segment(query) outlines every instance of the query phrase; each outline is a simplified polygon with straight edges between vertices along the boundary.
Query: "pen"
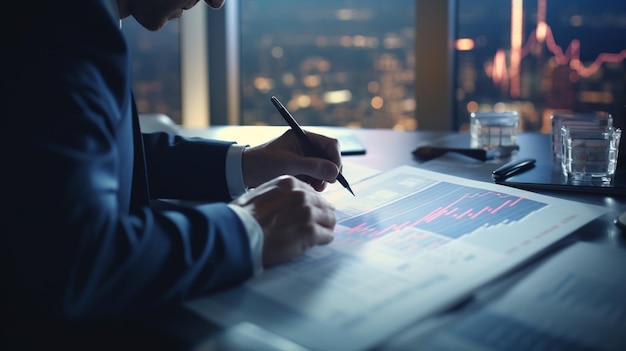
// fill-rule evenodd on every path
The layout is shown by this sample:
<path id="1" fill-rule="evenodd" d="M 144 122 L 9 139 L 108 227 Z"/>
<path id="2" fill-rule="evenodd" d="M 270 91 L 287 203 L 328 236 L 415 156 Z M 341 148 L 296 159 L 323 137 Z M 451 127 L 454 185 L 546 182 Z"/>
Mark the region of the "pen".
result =
<path id="1" fill-rule="evenodd" d="M 272 95 L 271 100 L 272 102 L 286 122 L 287 122 L 298 139 L 304 146 L 304 151 L 307 156 L 319 157 L 323 157 L 322 153 L 318 151 L 317 147 L 313 144 L 304 131 L 293 117 L 276 97 Z M 355 195 L 346 179 L 344 177 L 340 172 L 337 177 L 336 180 L 354 196 Z"/>
<path id="2" fill-rule="evenodd" d="M 511 163 L 506 164 L 498 168 L 492 172 L 492 176 L 494 181 L 498 182 L 503 181 L 508 178 L 514 175 L 522 172 L 533 167 L 536 161 L 537 160 L 528 158 L 529 159 L 524 159 Z"/>

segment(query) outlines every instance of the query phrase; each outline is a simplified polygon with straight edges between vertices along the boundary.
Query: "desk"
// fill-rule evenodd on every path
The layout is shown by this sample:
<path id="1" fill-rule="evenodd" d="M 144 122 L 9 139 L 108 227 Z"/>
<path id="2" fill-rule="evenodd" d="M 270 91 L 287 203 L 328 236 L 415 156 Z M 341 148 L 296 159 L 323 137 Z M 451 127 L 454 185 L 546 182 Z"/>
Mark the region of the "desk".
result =
<path id="1" fill-rule="evenodd" d="M 344 162 L 364 165 L 384 171 L 403 165 L 410 165 L 434 171 L 452 172 L 456 175 L 480 181 L 491 182 L 491 170 L 511 160 L 507 159 L 482 162 L 452 155 L 447 155 L 437 159 L 425 162 L 415 159 L 411 152 L 418 145 L 436 142 L 452 135 L 444 132 L 399 132 L 388 130 L 352 130 L 367 147 L 367 154 L 344 157 Z M 573 233 L 570 239 L 574 241 L 592 242 L 608 252 L 617 251 L 626 256 L 626 237 L 613 223 L 614 218 L 626 209 L 626 198 L 609 195 L 587 194 L 570 192 L 540 191 L 544 194 L 606 207 L 609 212 Z M 185 309 L 173 307 L 150 320 L 151 329 L 160 335 L 166 334 L 171 336 L 171 344 L 180 349 L 193 349 L 199 345 L 204 345 L 218 334 L 220 329 Z M 433 326 L 441 327 L 447 323 L 489 303 L 488 299 L 484 300 L 471 301 L 450 311 L 444 316 L 437 316 L 429 320 L 418 323 L 407 330 L 402 331 L 379 347 L 379 349 L 406 349 L 426 336 Z M 214 127 L 207 130 L 184 130 L 183 135 L 237 140 L 241 143 L 255 144 L 269 137 L 278 135 L 285 129 L 250 127 Z M 484 296 L 496 296 L 502 291 L 515 284 L 522 277 L 543 265 L 548 258 L 559 254 L 558 249 L 553 251 L 526 264 L 506 278 L 495 282 L 484 288 Z M 535 150 L 530 146 L 537 140 L 548 136 L 539 134 L 523 134 L 519 136 L 520 152 L 516 157 L 534 157 Z M 616 267 L 615 272 L 607 271 L 611 278 L 622 282 L 626 280 L 622 267 Z M 255 130 L 255 134 L 250 134 L 249 130 Z"/>

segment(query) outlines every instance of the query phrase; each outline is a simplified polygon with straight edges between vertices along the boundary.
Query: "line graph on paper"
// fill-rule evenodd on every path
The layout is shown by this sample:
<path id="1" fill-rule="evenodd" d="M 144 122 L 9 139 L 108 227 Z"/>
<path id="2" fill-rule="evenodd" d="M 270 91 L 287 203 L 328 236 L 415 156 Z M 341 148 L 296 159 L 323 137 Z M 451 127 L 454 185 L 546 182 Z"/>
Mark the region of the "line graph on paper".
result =
<path id="1" fill-rule="evenodd" d="M 396 241 L 405 239 L 414 243 L 418 242 L 423 246 L 435 247 L 447 242 L 470 234 L 482 228 L 497 227 L 506 227 L 522 220 L 534 212 L 548 205 L 547 204 L 526 198 L 493 191 L 444 182 L 436 182 L 420 191 L 396 200 L 371 211 L 341 220 L 339 224 L 346 228 L 341 234 L 341 240 L 349 240 L 353 242 L 364 242 L 382 238 L 393 233 Z"/>

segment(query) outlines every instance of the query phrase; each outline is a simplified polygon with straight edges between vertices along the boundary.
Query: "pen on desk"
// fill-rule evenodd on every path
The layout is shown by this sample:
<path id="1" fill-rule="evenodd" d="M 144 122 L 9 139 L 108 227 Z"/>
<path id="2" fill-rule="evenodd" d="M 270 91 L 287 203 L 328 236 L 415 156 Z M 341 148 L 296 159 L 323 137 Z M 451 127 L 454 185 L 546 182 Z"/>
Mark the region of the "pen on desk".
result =
<path id="1" fill-rule="evenodd" d="M 536 160 L 528 158 L 529 159 L 524 159 L 511 163 L 506 164 L 496 169 L 492 173 L 493 180 L 497 182 L 501 182 L 510 177 L 514 175 L 525 171 L 533 167 L 534 167 Z"/>
<path id="2" fill-rule="evenodd" d="M 303 144 L 305 153 L 309 156 L 322 157 L 324 156 L 320 153 L 322 152 L 317 151 L 317 147 L 313 144 L 304 131 L 293 117 L 276 97 L 272 95 L 271 100 L 274 105 L 296 135 L 299 141 Z M 354 196 L 355 195 L 346 179 L 340 172 L 336 178 L 339 183 L 345 188 Z"/>

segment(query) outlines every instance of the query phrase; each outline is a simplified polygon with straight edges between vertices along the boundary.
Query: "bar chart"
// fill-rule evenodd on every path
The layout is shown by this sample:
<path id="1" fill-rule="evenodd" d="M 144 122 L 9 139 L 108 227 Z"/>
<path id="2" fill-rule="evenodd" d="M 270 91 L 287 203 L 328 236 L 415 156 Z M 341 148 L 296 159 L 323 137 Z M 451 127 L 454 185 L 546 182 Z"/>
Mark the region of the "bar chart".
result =
<path id="1" fill-rule="evenodd" d="M 380 237 L 395 231 L 399 231 L 409 228 L 415 228 L 445 236 L 451 239 L 456 239 L 482 228 L 494 226 L 504 226 L 519 221 L 547 204 L 525 198 L 451 183 L 440 182 L 410 196 L 402 198 L 386 205 L 373 212 L 368 212 L 345 220 L 339 223 L 348 228 L 345 233 L 349 235 L 371 238 Z"/>

